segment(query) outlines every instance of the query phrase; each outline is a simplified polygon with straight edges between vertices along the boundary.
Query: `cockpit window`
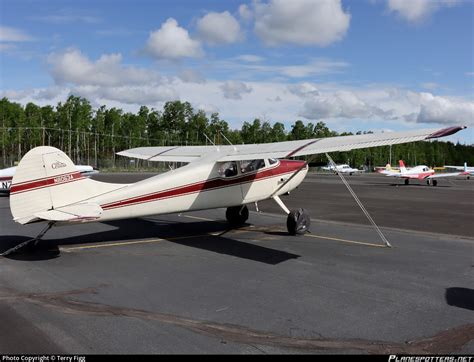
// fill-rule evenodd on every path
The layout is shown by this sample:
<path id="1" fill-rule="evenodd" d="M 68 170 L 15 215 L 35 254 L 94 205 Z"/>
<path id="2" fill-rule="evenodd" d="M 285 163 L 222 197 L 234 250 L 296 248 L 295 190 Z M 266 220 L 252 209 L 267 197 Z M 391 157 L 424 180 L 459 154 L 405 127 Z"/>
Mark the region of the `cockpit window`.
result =
<path id="1" fill-rule="evenodd" d="M 236 176 L 238 172 L 237 163 L 238 162 L 232 161 L 231 162 L 227 162 L 223 163 L 218 172 L 221 177 L 229 177 Z"/>
<path id="2" fill-rule="evenodd" d="M 241 161 L 241 165 L 240 163 L 242 173 L 245 173 L 258 170 L 259 169 L 264 167 L 265 165 L 265 163 L 263 159 L 257 159 L 255 160 L 249 160 Z"/>
<path id="3" fill-rule="evenodd" d="M 274 158 L 269 158 L 268 161 L 270 165 L 272 165 L 278 162 L 278 160 Z"/>

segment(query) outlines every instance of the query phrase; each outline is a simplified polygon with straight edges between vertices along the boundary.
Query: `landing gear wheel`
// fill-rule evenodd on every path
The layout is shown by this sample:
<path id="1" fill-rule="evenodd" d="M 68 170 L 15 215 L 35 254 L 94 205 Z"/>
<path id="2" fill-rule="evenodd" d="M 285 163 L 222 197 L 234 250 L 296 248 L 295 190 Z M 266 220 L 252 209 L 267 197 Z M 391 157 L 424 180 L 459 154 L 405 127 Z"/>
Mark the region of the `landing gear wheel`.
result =
<path id="1" fill-rule="evenodd" d="M 311 221 L 308 213 L 305 209 L 299 208 L 301 209 L 290 211 L 287 218 L 287 228 L 290 235 L 304 234 L 309 230 Z"/>
<path id="2" fill-rule="evenodd" d="M 433 180 L 432 183 L 433 186 L 437 186 L 437 180 Z"/>
<path id="3" fill-rule="evenodd" d="M 409 179 L 405 179 L 404 184 L 407 185 L 409 184 Z"/>
<path id="4" fill-rule="evenodd" d="M 247 220 L 249 216 L 249 211 L 246 205 L 242 206 L 228 207 L 226 211 L 226 218 L 231 225 L 240 225 L 244 224 Z"/>

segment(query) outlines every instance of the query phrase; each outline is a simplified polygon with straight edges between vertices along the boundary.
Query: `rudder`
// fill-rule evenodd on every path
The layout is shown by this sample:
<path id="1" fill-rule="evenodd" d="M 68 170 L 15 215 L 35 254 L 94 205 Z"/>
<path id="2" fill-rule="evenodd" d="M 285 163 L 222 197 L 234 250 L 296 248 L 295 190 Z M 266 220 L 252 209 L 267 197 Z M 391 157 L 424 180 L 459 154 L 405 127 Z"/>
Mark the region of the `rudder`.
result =
<path id="1" fill-rule="evenodd" d="M 78 171 L 69 157 L 63 152 L 56 148 L 47 146 L 40 146 L 29 151 L 21 160 L 12 181 L 10 196 L 10 209 L 15 221 L 24 224 L 43 218 L 37 215 L 46 215 L 45 212 L 57 209 L 86 200 L 103 192 L 107 192 L 123 185 L 108 184 L 91 180 L 85 177 Z"/>

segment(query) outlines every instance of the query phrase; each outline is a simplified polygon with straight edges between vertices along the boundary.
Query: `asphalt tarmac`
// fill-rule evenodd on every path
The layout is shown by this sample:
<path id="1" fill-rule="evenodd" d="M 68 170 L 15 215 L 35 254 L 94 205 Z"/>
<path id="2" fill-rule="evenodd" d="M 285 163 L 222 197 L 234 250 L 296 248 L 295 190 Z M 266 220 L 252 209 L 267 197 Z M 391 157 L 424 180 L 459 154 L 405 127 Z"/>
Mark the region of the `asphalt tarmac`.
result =
<path id="1" fill-rule="evenodd" d="M 286 217 L 273 202 L 260 202 L 261 213 L 251 211 L 248 225 L 229 231 L 222 209 L 110 222 L 52 228 L 38 250 L 0 258 L 0 353 L 71 353 L 78 354 L 101 353 L 230 353 L 234 354 L 297 353 L 400 353 L 455 354 L 474 353 L 474 287 L 473 283 L 474 251 L 474 180 L 454 179 L 440 181 L 437 187 L 414 184 L 406 186 L 379 175 L 346 177 L 393 247 L 385 247 L 337 176 L 310 174 L 300 188 L 282 199 L 290 208 L 305 207 L 312 215 L 311 234 L 291 237 L 286 234 Z M 22 226 L 11 221 L 8 198 L 0 196 L 0 252 L 37 234 L 43 225 Z M 99 174 L 98 179 L 116 182 L 133 182 L 150 174 Z"/>

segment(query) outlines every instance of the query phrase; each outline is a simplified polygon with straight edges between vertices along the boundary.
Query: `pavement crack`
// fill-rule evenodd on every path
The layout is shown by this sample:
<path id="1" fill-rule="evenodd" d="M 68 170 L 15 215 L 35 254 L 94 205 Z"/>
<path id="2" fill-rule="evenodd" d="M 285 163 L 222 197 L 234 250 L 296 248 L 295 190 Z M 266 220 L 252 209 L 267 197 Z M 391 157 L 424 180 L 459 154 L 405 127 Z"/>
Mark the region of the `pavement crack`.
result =
<path id="1" fill-rule="evenodd" d="M 474 324 L 468 324 L 443 331 L 431 337 L 401 343 L 355 339 L 303 338 L 282 335 L 265 331 L 256 330 L 238 325 L 200 320 L 169 314 L 109 305 L 93 302 L 72 299 L 70 297 L 85 294 L 97 294 L 97 288 L 92 287 L 52 293 L 23 293 L 7 288 L 1 288 L 0 293 L 0 300 L 26 302 L 65 313 L 74 314 L 84 314 L 92 316 L 107 316 L 128 317 L 146 320 L 156 321 L 183 328 L 221 340 L 250 345 L 263 345 L 312 351 L 319 350 L 331 350 L 340 351 L 347 350 L 358 351 L 371 354 L 446 354 L 460 350 L 464 345 L 473 339 L 474 333 Z"/>

